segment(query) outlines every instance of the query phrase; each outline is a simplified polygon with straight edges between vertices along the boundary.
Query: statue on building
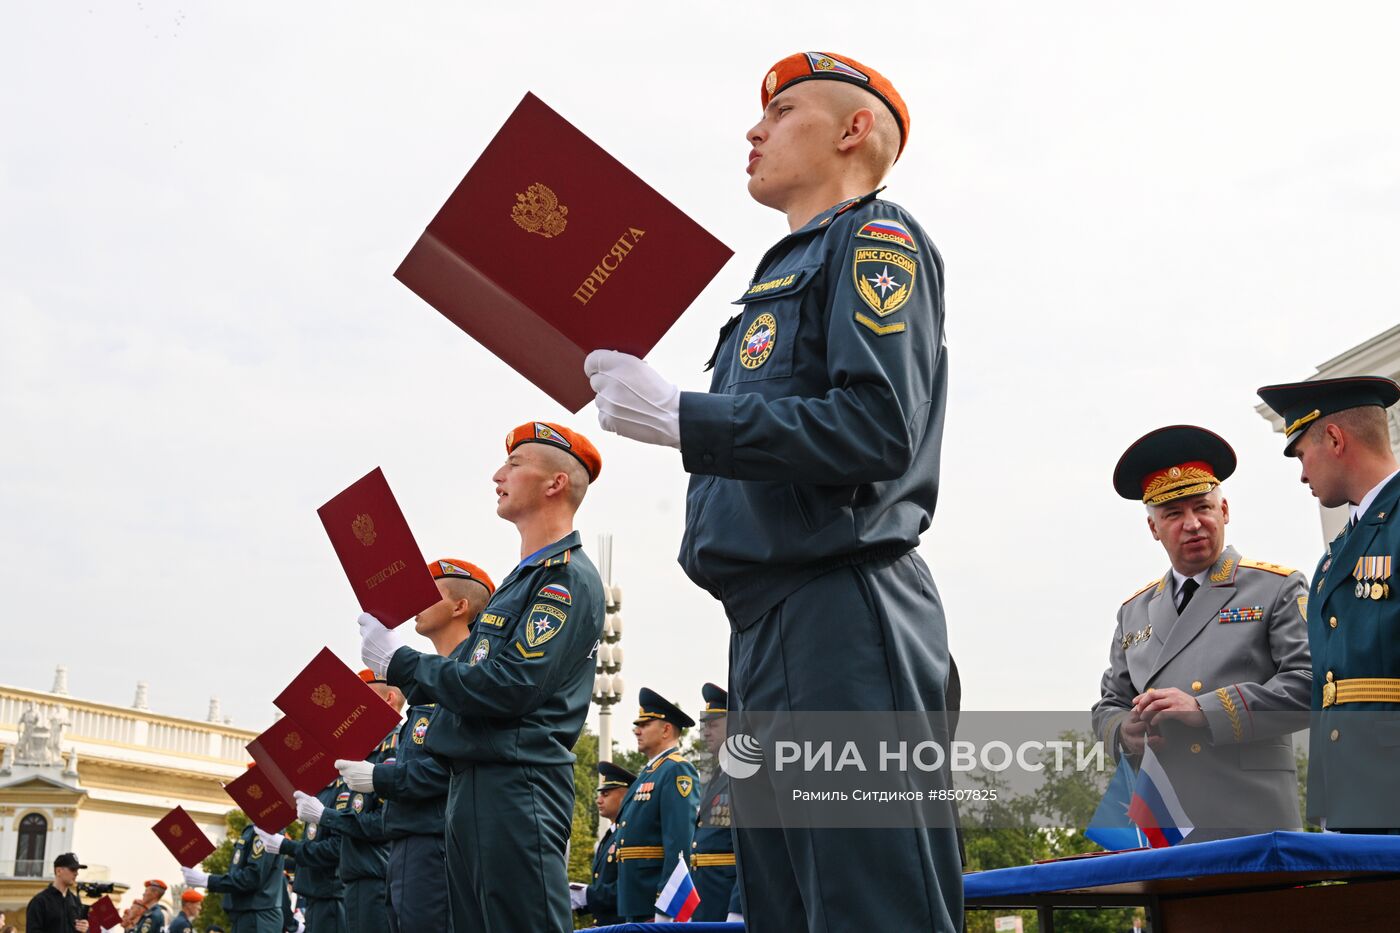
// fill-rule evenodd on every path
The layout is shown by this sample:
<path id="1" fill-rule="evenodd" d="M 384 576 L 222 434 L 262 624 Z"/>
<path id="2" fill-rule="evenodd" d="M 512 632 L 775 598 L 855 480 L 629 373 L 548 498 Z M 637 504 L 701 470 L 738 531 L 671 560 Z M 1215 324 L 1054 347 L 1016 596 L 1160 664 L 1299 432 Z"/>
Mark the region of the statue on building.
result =
<path id="1" fill-rule="evenodd" d="M 58 715 L 50 717 L 50 723 L 46 724 L 42 721 L 34 703 L 30 702 L 20 716 L 18 739 L 13 762 L 20 764 L 45 766 L 62 763 L 61 746 L 62 734 L 68 723 L 61 710 Z"/>

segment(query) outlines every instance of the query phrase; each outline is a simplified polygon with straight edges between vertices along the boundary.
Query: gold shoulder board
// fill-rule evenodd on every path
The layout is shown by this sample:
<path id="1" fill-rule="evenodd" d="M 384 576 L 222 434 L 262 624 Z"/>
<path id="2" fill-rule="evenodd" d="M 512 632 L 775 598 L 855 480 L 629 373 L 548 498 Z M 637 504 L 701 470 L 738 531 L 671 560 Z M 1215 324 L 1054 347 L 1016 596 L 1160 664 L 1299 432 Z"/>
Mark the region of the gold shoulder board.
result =
<path id="1" fill-rule="evenodd" d="M 678 752 L 668 755 L 666 760 L 679 762 L 682 763 L 686 763 L 686 758 Z"/>
<path id="2" fill-rule="evenodd" d="M 1125 605 L 1144 593 L 1148 590 L 1158 586 L 1161 581 L 1160 579 L 1154 579 L 1134 593 L 1122 602 Z"/>
<path id="3" fill-rule="evenodd" d="M 1284 576 L 1288 576 L 1298 571 L 1294 569 L 1267 562 L 1245 559 L 1240 560 L 1240 567 L 1245 568 L 1257 569 Z"/>

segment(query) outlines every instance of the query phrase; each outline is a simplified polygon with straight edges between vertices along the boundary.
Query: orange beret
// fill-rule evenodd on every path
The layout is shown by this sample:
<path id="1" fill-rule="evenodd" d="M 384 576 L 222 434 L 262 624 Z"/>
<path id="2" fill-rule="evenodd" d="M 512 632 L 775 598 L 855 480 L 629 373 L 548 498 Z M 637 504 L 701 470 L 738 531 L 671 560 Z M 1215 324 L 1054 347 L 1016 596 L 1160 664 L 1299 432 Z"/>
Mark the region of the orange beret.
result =
<path id="1" fill-rule="evenodd" d="M 428 568 L 434 579 L 450 578 L 471 580 L 484 586 L 490 595 L 495 593 L 495 586 L 490 577 L 480 568 L 476 565 L 456 558 L 443 558 L 429 562 Z"/>
<path id="2" fill-rule="evenodd" d="M 187 903 L 199 903 L 204 899 L 204 895 L 198 891 L 193 889 L 186 889 L 181 895 L 182 902 Z"/>
<path id="3" fill-rule="evenodd" d="M 811 79 L 828 79 L 844 81 L 863 88 L 878 97 L 894 115 L 900 131 L 900 146 L 896 158 L 902 153 L 910 132 L 910 117 L 904 101 L 892 84 L 883 75 L 851 58 L 822 52 L 804 52 L 791 55 L 776 63 L 766 75 L 761 88 L 761 105 L 765 109 L 773 97 L 791 85 Z"/>
<path id="4" fill-rule="evenodd" d="M 380 683 L 387 683 L 382 678 L 376 677 L 372 670 L 368 669 L 361 669 L 358 673 L 360 679 L 367 684 Z"/>
<path id="5" fill-rule="evenodd" d="M 515 428 L 507 434 L 505 444 L 508 454 L 524 443 L 543 443 L 565 450 L 583 464 L 591 481 L 595 481 L 601 470 L 601 457 L 594 444 L 581 434 L 558 424 L 541 422 L 528 422 Z"/>
<path id="6" fill-rule="evenodd" d="M 168 886 L 163 881 L 154 879 L 144 881 L 144 887 L 155 887 L 159 888 L 163 891 L 167 889 Z"/>

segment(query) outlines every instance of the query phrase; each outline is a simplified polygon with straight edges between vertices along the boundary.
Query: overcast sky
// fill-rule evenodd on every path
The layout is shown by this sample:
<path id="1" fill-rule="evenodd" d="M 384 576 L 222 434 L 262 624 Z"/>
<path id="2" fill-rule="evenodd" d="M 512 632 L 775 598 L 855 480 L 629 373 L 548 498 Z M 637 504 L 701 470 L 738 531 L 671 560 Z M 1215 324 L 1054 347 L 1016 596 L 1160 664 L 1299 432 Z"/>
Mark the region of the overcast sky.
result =
<path id="1" fill-rule="evenodd" d="M 784 219 L 747 198 L 744 132 L 759 116 L 759 83 L 777 58 L 809 48 L 848 54 L 883 70 L 910 103 L 913 135 L 884 195 L 913 211 L 944 253 L 951 375 L 940 504 L 921 549 L 943 594 L 967 709 L 1083 709 L 1095 700 L 1119 603 L 1167 567 L 1138 506 L 1113 494 L 1110 472 L 1127 443 L 1164 423 L 1200 423 L 1224 435 L 1239 452 L 1229 537 L 1245 555 L 1311 570 L 1322 545 L 1316 506 L 1255 406 L 1257 385 L 1309 376 L 1316 365 L 1397 323 L 1394 258 L 1400 251 L 1400 131 L 1394 118 L 1400 9 L 1393 5 L 1033 3 L 900 4 L 417 3 L 171 4 L 151 1 L 7 4 L 0 42 L 0 682 L 48 690 L 55 663 L 67 664 L 74 695 L 126 704 L 146 679 L 153 710 L 203 719 L 212 693 L 240 727 L 263 728 L 278 690 L 324 644 L 358 667 L 357 607 L 314 509 L 374 466 L 382 465 L 426 554 L 475 560 L 500 580 L 518 559 L 515 530 L 495 517 L 491 480 L 507 429 L 528 419 L 563 420 L 591 434 L 606 463 L 577 520 L 589 549 L 601 531 L 615 534 L 615 579 L 625 588 L 627 715 L 646 684 L 696 711 L 701 682 L 725 679 L 727 628 L 722 612 L 674 563 L 684 512 L 680 455 L 601 433 L 593 406 L 572 417 L 391 278 L 395 266 L 522 95 L 533 90 L 737 252 L 649 358 L 684 389 L 707 387 L 701 367 L 760 253 L 786 231 Z M 831 644 L 831 675 L 841 676 L 842 645 Z"/>

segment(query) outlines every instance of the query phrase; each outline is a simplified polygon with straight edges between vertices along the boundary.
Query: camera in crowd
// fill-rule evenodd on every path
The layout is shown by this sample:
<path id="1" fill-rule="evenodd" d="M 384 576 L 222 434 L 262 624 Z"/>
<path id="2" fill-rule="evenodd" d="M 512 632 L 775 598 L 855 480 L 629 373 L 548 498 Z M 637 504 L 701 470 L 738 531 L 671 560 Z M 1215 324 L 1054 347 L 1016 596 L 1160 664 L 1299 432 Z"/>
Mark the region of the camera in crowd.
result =
<path id="1" fill-rule="evenodd" d="M 113 893 L 115 888 L 115 883 L 111 882 L 95 882 L 77 881 L 76 886 L 82 894 L 91 897 L 98 897 L 105 894 Z"/>

